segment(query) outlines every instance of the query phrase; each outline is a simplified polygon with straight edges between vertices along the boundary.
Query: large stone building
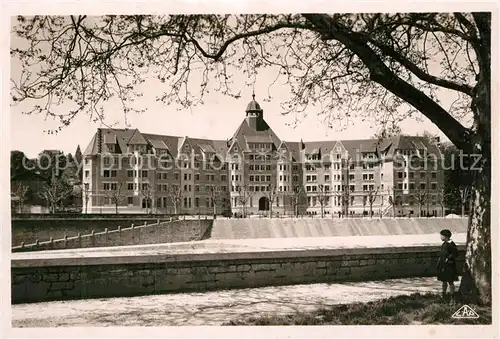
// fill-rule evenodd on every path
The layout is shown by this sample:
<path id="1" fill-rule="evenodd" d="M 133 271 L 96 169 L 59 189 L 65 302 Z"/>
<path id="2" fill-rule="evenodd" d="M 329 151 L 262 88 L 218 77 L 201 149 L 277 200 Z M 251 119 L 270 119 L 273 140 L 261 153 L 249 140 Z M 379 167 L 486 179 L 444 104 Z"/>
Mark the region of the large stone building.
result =
<path id="1" fill-rule="evenodd" d="M 282 141 L 265 122 L 263 110 L 254 98 L 246 107 L 246 116 L 232 137 L 226 140 L 214 140 L 142 133 L 136 129 L 98 129 L 83 155 L 84 213 L 145 213 L 251 215 L 259 214 L 288 215 L 310 214 L 334 217 L 350 215 L 442 215 L 442 203 L 443 173 L 441 163 L 442 157 L 437 144 L 422 137 L 398 136 L 385 140 L 334 140 L 314 142 Z"/>

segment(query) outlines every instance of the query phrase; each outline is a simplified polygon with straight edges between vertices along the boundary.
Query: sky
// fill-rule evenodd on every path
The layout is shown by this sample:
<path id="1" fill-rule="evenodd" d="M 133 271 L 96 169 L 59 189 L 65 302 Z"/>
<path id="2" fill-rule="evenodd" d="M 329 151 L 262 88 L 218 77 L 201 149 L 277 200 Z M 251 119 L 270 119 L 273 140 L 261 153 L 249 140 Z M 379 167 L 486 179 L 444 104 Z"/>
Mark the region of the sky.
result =
<path id="1" fill-rule="evenodd" d="M 144 114 L 128 114 L 127 120 L 131 128 L 136 128 L 145 133 L 173 135 L 224 140 L 231 137 L 245 116 L 245 108 L 252 99 L 253 88 L 243 86 L 246 78 L 235 69 L 236 86 L 235 90 L 241 90 L 241 99 L 234 99 L 212 91 L 204 97 L 204 105 L 178 111 L 179 106 L 168 106 L 154 99 L 161 91 L 157 82 L 147 80 L 145 84 L 146 94 L 137 103 L 139 107 L 148 109 Z M 371 138 L 380 129 L 376 121 L 363 122 L 359 119 L 352 119 L 346 129 L 332 129 L 324 125 L 313 109 L 307 112 L 307 117 L 299 116 L 300 123 L 294 124 L 295 116 L 281 114 L 280 104 L 288 99 L 290 94 L 286 86 L 275 85 L 271 90 L 272 101 L 268 102 L 263 100 L 268 94 L 268 86 L 275 78 L 275 70 L 260 70 L 254 85 L 256 98 L 264 111 L 264 118 L 281 140 L 300 141 L 362 139 Z M 98 128 L 107 126 L 89 121 L 88 117 L 83 115 L 74 120 L 70 126 L 65 128 L 57 134 L 47 134 L 46 130 L 54 129 L 59 126 L 59 122 L 41 115 L 21 115 L 22 109 L 38 103 L 32 101 L 19 106 L 11 106 L 11 149 L 23 151 L 28 157 L 36 157 L 43 149 L 59 149 L 66 153 L 73 153 L 79 144 L 83 152 Z M 410 118 L 400 124 L 403 133 L 414 135 L 427 131 L 444 137 L 433 123 L 421 115 L 422 123 Z M 117 128 L 125 128 L 125 119 L 118 103 L 113 102 L 106 107 L 106 123 Z M 20 65 L 11 59 L 11 77 L 15 79 L 20 70 Z M 450 104 L 454 99 L 446 93 L 440 99 Z M 69 106 L 63 104 L 56 109 L 61 112 L 67 110 Z M 403 112 L 410 107 L 402 108 Z"/>

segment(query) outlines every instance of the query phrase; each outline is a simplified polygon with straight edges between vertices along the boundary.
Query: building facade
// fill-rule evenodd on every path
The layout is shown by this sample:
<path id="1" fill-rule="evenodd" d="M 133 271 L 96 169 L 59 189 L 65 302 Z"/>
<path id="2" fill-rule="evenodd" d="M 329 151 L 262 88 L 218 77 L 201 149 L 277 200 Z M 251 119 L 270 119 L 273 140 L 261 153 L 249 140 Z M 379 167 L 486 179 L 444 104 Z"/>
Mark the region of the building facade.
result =
<path id="1" fill-rule="evenodd" d="M 214 140 L 142 133 L 136 129 L 98 129 L 83 154 L 83 213 L 123 213 L 216 214 L 239 216 L 262 215 L 300 215 L 309 214 L 327 217 L 338 217 L 350 215 L 441 216 L 444 211 L 442 156 L 437 144 L 427 138 L 401 135 L 384 140 L 371 139 L 361 140 L 334 140 L 314 142 L 280 140 L 264 119 L 264 111 L 254 98 L 246 108 L 246 116 L 232 137 L 226 140 Z"/>

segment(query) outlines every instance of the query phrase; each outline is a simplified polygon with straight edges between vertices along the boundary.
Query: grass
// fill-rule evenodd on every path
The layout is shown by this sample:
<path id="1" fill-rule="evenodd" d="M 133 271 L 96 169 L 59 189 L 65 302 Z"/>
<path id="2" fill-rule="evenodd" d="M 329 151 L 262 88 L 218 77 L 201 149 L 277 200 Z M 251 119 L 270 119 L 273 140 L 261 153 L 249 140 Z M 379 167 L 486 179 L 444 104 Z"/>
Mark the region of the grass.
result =
<path id="1" fill-rule="evenodd" d="M 492 324 L 491 306 L 468 305 L 479 315 L 479 319 L 455 319 L 451 317 L 463 304 L 444 302 L 438 294 L 422 294 L 418 293 L 407 296 L 398 296 L 366 303 L 361 303 L 338 305 L 312 312 L 281 315 L 266 315 L 258 317 L 252 317 L 226 323 L 223 325 L 267 325 L 271 326 L 276 325 L 400 325 L 423 324 L 455 324 L 480 325 Z"/>

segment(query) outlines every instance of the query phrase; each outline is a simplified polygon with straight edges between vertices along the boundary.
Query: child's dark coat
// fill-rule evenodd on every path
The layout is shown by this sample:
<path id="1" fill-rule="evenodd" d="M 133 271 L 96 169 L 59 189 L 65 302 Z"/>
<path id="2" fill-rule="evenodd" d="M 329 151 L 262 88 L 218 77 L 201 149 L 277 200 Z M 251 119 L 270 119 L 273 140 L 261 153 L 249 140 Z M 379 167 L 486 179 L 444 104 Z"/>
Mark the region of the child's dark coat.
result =
<path id="1" fill-rule="evenodd" d="M 447 242 L 445 241 L 442 245 L 438 262 L 437 267 L 438 274 L 437 275 L 437 280 L 445 282 L 452 282 L 458 280 L 458 274 L 456 264 L 456 259 L 458 255 L 457 245 L 452 241 Z"/>

